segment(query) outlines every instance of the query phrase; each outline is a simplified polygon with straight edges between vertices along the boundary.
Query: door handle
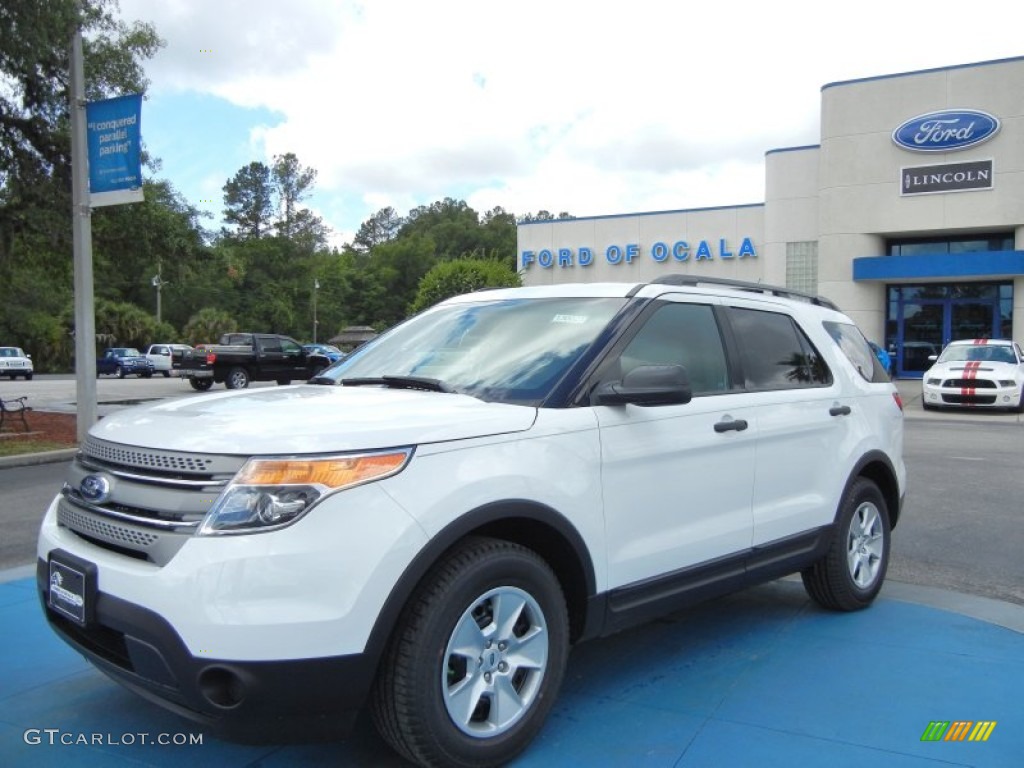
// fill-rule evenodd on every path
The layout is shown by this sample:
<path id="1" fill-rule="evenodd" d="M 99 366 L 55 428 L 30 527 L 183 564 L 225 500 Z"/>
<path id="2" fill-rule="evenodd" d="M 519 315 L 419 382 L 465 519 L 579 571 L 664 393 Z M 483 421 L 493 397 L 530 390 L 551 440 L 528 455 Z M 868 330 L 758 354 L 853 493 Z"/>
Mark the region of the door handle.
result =
<path id="1" fill-rule="evenodd" d="M 831 416 L 836 416 L 849 415 L 851 412 L 851 408 L 848 406 L 844 406 L 835 405 L 830 408 L 829 412 Z"/>
<path id="2" fill-rule="evenodd" d="M 747 429 L 748 425 L 747 421 L 743 420 L 728 420 L 719 422 L 714 425 L 714 430 L 718 433 L 723 433 L 729 431 L 743 431 Z"/>

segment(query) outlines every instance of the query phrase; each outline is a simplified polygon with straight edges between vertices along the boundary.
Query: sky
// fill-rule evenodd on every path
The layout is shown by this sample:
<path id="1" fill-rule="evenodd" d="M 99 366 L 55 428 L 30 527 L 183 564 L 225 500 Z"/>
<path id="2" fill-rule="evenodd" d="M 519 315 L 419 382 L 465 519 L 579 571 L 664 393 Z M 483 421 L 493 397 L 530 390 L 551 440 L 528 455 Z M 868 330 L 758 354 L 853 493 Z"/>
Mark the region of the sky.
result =
<path id="1" fill-rule="evenodd" d="M 155 176 L 168 179 L 189 203 L 212 214 L 204 224 L 215 231 L 222 225 L 223 185 L 244 165 L 290 152 L 319 175 L 307 205 L 331 227 L 335 246 L 350 241 L 361 223 L 387 205 L 404 214 L 447 197 L 464 200 L 480 214 L 499 206 L 517 216 L 542 210 L 586 216 L 763 203 L 765 152 L 819 143 L 820 88 L 830 83 L 1024 55 L 1015 3 L 862 1 L 857 3 L 731 0 L 697 3 L 680 0 L 513 0 L 120 0 L 122 19 L 151 22 L 167 45 L 144 65 L 150 85 L 140 124 L 145 145 L 163 164 Z"/>

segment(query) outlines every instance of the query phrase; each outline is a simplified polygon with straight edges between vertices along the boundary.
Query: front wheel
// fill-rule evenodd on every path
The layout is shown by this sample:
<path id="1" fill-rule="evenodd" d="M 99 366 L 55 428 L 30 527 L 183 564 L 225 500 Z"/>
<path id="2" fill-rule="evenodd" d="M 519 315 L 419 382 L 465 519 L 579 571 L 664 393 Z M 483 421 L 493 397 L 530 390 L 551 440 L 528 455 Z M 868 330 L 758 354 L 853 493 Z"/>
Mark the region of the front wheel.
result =
<path id="1" fill-rule="evenodd" d="M 126 375 L 122 366 L 118 365 L 115 372 L 119 379 L 124 379 Z"/>
<path id="2" fill-rule="evenodd" d="M 418 588 L 398 624 L 375 684 L 372 706 L 374 721 L 383 738 L 404 756 L 424 766 L 502 766 L 525 748 L 544 724 L 561 684 L 568 655 L 569 626 L 564 596 L 558 581 L 548 564 L 533 551 L 508 541 L 473 537 L 458 544 L 432 570 Z"/>
<path id="3" fill-rule="evenodd" d="M 250 380 L 248 373 L 244 368 L 236 366 L 229 371 L 225 380 L 225 384 L 228 389 L 240 389 L 247 388 Z"/>
<path id="4" fill-rule="evenodd" d="M 170 372 L 166 370 L 162 371 L 163 378 L 169 378 L 170 376 Z"/>
<path id="5" fill-rule="evenodd" d="M 197 391 L 207 391 L 213 386 L 213 378 L 198 378 L 190 377 L 189 382 L 193 389 Z"/>
<path id="6" fill-rule="evenodd" d="M 33 374 L 31 373 L 27 374 L 25 376 L 26 381 L 31 381 L 33 378 Z"/>
<path id="7" fill-rule="evenodd" d="M 852 611 L 868 607 L 880 590 L 886 574 L 890 550 L 890 521 L 886 502 L 877 484 L 862 477 L 856 479 L 847 490 L 840 504 L 832 540 L 828 552 L 816 563 L 801 573 L 806 592 L 820 605 L 831 610 Z"/>

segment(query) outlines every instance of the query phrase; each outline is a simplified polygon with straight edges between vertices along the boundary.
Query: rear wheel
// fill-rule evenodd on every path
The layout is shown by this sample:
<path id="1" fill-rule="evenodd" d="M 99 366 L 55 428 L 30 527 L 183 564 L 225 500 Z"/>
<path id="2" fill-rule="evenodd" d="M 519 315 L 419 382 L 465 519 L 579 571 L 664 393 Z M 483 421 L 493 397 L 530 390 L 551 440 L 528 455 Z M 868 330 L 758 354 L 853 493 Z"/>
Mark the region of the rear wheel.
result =
<path id="1" fill-rule="evenodd" d="M 169 371 L 165 370 L 161 372 L 164 378 L 168 378 L 171 376 L 170 375 Z"/>
<path id="2" fill-rule="evenodd" d="M 506 763 L 526 747 L 542 727 L 561 685 L 568 653 L 568 617 L 560 584 L 551 569 L 535 552 L 513 543 L 485 538 L 470 538 L 457 545 L 424 579 L 399 622 L 375 684 L 372 706 L 374 721 L 383 738 L 401 754 L 419 764 L 431 766 L 496 766 Z"/>
<path id="3" fill-rule="evenodd" d="M 249 374 L 244 367 L 237 366 L 230 369 L 225 380 L 225 384 L 228 389 L 238 389 L 247 388 L 250 380 Z"/>
<path id="4" fill-rule="evenodd" d="M 816 563 L 801 573 L 805 588 L 810 596 L 823 607 L 834 610 L 849 611 L 861 609 L 870 605 L 880 590 L 887 570 L 890 548 L 890 520 L 885 500 L 875 482 L 861 477 L 852 483 L 841 501 L 831 544 L 827 553 Z"/>

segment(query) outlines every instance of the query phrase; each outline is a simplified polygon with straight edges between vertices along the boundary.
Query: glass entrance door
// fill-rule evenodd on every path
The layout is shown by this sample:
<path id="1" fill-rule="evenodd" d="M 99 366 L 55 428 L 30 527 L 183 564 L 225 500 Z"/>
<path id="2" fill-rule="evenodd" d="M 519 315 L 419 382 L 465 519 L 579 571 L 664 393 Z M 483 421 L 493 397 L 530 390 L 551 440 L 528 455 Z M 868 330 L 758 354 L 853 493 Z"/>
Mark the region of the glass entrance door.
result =
<path id="1" fill-rule="evenodd" d="M 920 377 L 931 364 L 928 358 L 939 353 L 943 345 L 943 331 L 945 324 L 945 306 L 941 303 L 908 303 L 903 305 L 901 336 L 901 341 L 897 345 L 897 375 L 901 376 Z"/>
<path id="2" fill-rule="evenodd" d="M 1012 286 L 1008 284 L 976 284 L 954 285 L 930 284 L 924 285 L 888 286 L 887 347 L 894 356 L 897 377 L 919 378 L 931 365 L 929 357 L 937 354 L 952 340 L 980 338 L 1002 338 L 1009 326 L 1012 309 Z"/>

